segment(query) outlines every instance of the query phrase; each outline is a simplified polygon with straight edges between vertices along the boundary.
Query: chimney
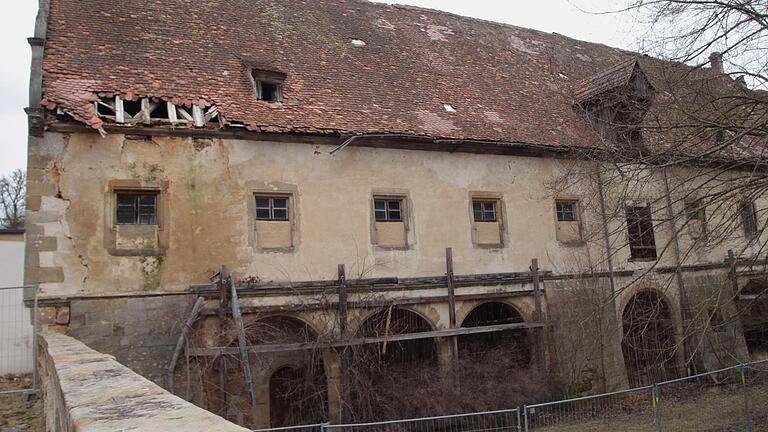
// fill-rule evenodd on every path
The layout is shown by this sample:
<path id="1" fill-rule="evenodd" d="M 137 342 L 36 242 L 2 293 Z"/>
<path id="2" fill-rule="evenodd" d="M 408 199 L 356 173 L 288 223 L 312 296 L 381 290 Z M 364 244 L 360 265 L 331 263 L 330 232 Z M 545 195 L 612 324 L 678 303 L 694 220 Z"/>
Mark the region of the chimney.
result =
<path id="1" fill-rule="evenodd" d="M 712 52 L 709 57 L 711 69 L 716 72 L 721 74 L 724 73 L 724 69 L 722 55 L 720 52 Z"/>

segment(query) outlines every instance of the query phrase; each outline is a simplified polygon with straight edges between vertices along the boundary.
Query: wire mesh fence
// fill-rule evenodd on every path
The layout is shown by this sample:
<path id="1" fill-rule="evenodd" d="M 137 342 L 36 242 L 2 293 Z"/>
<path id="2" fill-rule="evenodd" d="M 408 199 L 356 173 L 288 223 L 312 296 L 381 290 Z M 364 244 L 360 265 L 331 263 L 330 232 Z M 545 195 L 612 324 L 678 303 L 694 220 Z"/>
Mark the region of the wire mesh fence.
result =
<path id="1" fill-rule="evenodd" d="M 518 409 L 503 410 L 453 415 L 429 417 L 401 420 L 351 424 L 323 425 L 324 432 L 446 432 L 479 431 L 518 432 L 522 430 L 520 413 Z"/>
<path id="2" fill-rule="evenodd" d="M 638 388 L 559 401 L 523 406 L 524 431 L 558 426 L 558 430 L 602 430 L 602 425 L 608 421 L 625 421 L 633 419 L 642 426 L 638 430 L 653 430 L 653 422 L 650 416 L 652 409 L 651 405 L 652 391 L 651 385 Z M 604 430 L 614 430 L 609 427 Z M 644 424 L 648 428 L 641 428 Z"/>
<path id="3" fill-rule="evenodd" d="M 557 432 L 596 431 L 658 432 L 665 431 L 684 432 L 697 430 L 738 431 L 754 432 L 768 430 L 768 360 L 729 367 L 710 372 L 626 390 L 558 401 L 528 405 L 515 409 L 399 420 L 349 424 L 321 424 L 259 430 L 281 432 L 469 432 L 492 431 L 527 432 L 532 430 Z"/>
<path id="4" fill-rule="evenodd" d="M 657 384 L 657 411 L 655 415 L 659 430 L 703 430 L 734 431 L 749 431 L 766 430 L 768 415 L 768 383 L 765 376 L 768 371 L 768 362 L 736 366 Z"/>
<path id="5" fill-rule="evenodd" d="M 0 394 L 31 392 L 36 392 L 36 340 L 38 316 L 37 311 L 37 286 L 27 285 L 28 286 L 0 287 Z M 30 291 L 33 304 L 29 308 L 25 303 L 25 291 Z"/>

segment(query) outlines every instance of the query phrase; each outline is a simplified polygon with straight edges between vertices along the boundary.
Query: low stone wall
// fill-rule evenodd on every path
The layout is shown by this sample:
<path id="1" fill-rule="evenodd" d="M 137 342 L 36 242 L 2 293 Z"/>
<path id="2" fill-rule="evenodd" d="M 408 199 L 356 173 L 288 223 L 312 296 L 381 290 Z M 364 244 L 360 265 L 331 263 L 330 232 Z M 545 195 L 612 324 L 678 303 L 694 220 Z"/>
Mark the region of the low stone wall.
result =
<path id="1" fill-rule="evenodd" d="M 45 333 L 40 336 L 39 359 L 40 377 L 42 384 L 46 430 L 59 432 L 134 431 L 209 431 L 244 432 L 249 430 L 238 426 L 173 395 L 119 363 L 111 356 L 93 350 L 74 338 L 56 333 Z"/>

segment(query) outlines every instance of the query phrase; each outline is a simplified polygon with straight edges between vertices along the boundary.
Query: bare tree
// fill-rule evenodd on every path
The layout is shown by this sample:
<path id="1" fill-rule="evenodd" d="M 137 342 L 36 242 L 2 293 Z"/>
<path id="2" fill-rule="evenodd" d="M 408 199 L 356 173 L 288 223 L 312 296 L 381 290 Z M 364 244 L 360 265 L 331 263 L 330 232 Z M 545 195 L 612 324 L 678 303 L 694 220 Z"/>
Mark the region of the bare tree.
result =
<path id="1" fill-rule="evenodd" d="M 20 170 L 15 170 L 8 176 L 4 176 L 0 181 L 0 227 L 11 229 L 19 229 L 24 227 L 24 221 L 26 197 L 26 176 L 24 171 Z"/>

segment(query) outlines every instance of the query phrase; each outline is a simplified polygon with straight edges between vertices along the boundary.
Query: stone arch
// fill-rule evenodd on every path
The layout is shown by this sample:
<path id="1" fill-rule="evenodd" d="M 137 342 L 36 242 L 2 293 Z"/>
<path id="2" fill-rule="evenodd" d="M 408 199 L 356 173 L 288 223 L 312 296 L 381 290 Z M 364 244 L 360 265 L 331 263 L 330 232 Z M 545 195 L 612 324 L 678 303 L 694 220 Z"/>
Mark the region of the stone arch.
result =
<path id="1" fill-rule="evenodd" d="M 403 408 L 403 402 L 415 397 L 412 392 L 424 387 L 423 377 L 436 369 L 438 356 L 435 338 L 421 339 L 383 342 L 367 344 L 352 347 L 350 365 L 350 415 L 354 421 L 379 420 L 405 414 L 398 407 Z M 432 324 L 422 315 L 412 309 L 394 306 L 375 311 L 362 321 L 356 332 L 356 337 L 391 338 L 399 334 L 407 334 L 434 330 Z"/>
<path id="2" fill-rule="evenodd" d="M 654 289 L 646 288 L 639 290 L 630 297 L 621 309 L 622 337 L 621 346 L 628 378 L 630 386 L 639 386 L 677 377 L 679 373 L 677 362 L 676 331 L 676 315 L 671 302 L 660 292 Z"/>
<path id="3" fill-rule="evenodd" d="M 531 362 L 532 342 L 528 329 L 462 335 L 458 337 L 459 356 L 479 360 L 484 362 L 503 356 L 505 361 L 516 367 L 528 367 Z M 478 327 L 514 323 L 525 323 L 526 321 L 523 315 L 515 306 L 503 301 L 489 301 L 480 303 L 467 313 L 461 323 L 461 327 Z"/>
<path id="4" fill-rule="evenodd" d="M 256 395 L 259 407 L 254 423 L 262 427 L 280 427 L 304 424 L 321 423 L 328 419 L 328 387 L 329 365 L 332 361 L 325 350 L 315 349 L 261 354 L 250 357 L 253 368 Z M 319 335 L 309 322 L 297 316 L 281 314 L 252 317 L 245 325 L 249 345 L 313 342 L 319 340 Z"/>
<path id="5" fill-rule="evenodd" d="M 357 337 L 382 337 L 410 333 L 424 332 L 434 330 L 434 325 L 420 313 L 409 308 L 393 306 L 393 307 L 376 311 L 368 315 L 366 319 L 361 322 L 356 332 Z M 432 338 L 403 341 L 388 342 L 385 349 L 383 343 L 369 344 L 363 346 L 369 355 L 377 351 L 379 361 L 386 363 L 397 363 L 429 360 L 430 362 L 436 358 L 435 342 Z"/>
<path id="6" fill-rule="evenodd" d="M 742 325 L 745 341 L 751 360 L 764 360 L 768 358 L 768 280 L 763 278 L 755 278 L 748 281 L 739 291 L 739 315 Z"/>

